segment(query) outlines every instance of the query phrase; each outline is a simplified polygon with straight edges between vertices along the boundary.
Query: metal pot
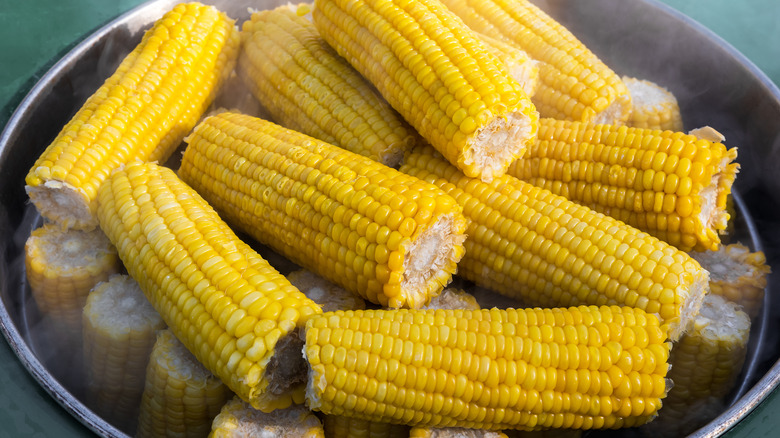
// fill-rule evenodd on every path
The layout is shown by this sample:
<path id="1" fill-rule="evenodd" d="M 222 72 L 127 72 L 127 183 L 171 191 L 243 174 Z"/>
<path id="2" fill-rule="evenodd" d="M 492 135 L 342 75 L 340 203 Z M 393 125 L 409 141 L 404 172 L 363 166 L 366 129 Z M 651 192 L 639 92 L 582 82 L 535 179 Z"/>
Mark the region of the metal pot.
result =
<path id="1" fill-rule="evenodd" d="M 757 250 L 763 250 L 773 266 L 780 255 L 780 179 L 772 172 L 780 163 L 780 90 L 744 56 L 705 28 L 654 0 L 618 1 L 540 0 L 539 5 L 566 26 L 618 73 L 639 77 L 663 84 L 678 97 L 687 129 L 710 124 L 726 136 L 728 146 L 738 146 L 741 171 L 735 186 L 735 199 L 740 219 L 736 225 L 739 239 Z M 23 253 L 24 241 L 40 219 L 24 193 L 24 177 L 30 166 L 63 125 L 137 43 L 145 29 L 177 1 L 159 0 L 140 6 L 102 27 L 67 54 L 37 83 L 12 116 L 0 138 L 0 301 L 0 328 L 21 362 L 42 387 L 76 418 L 101 436 L 125 436 L 122 432 L 96 415 L 81 401 L 79 384 L 53 368 L 51 356 L 44 347 L 48 334 L 38 328 L 43 323 L 31 298 L 24 272 Z M 726 411 L 695 433 L 696 437 L 721 435 L 755 408 L 780 383 L 780 348 L 773 336 L 780 314 L 780 304 L 771 298 L 779 286 L 770 276 L 763 314 L 754 322 L 746 365 Z M 271 7 L 285 2 L 209 0 L 234 17 L 247 17 L 247 8 Z"/>

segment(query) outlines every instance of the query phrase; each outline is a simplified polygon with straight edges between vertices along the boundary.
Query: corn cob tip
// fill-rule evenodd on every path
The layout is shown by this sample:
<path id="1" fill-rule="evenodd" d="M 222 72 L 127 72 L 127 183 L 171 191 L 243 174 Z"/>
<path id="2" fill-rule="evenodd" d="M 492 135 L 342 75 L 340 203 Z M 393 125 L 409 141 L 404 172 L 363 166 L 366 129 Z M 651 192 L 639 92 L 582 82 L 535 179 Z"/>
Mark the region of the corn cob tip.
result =
<path id="1" fill-rule="evenodd" d="M 65 229 L 70 228 L 87 230 L 96 228 L 98 224 L 93 212 L 94 204 L 82 190 L 64 181 L 50 180 L 35 185 L 28 183 L 25 187 L 26 193 L 41 215 L 48 220 L 58 224 Z"/>
<path id="2" fill-rule="evenodd" d="M 236 396 L 225 404 L 218 415 L 213 419 L 210 438 L 249 437 L 274 438 L 320 438 L 324 437 L 322 421 L 303 405 L 297 405 L 267 413 L 257 410 Z"/>
<path id="3" fill-rule="evenodd" d="M 668 325 L 669 337 L 670 341 L 676 341 L 692 327 L 702 307 L 702 304 L 705 298 L 709 293 L 709 272 L 700 268 L 694 273 L 684 273 L 681 275 L 692 275 L 695 276 L 686 291 L 682 287 L 678 288 L 678 295 L 682 301 L 678 316 L 665 320 Z"/>

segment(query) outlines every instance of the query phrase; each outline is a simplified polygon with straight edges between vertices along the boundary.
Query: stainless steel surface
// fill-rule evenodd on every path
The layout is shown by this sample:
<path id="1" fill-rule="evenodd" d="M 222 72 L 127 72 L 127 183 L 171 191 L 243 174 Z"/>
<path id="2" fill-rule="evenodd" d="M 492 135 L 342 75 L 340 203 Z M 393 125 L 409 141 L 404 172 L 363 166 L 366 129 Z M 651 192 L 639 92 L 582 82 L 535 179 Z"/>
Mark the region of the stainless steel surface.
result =
<path id="1" fill-rule="evenodd" d="M 740 240 L 764 250 L 772 264 L 780 255 L 778 226 L 780 222 L 780 178 L 774 170 L 780 167 L 780 91 L 756 68 L 734 49 L 710 32 L 658 2 L 638 1 L 591 0 L 586 2 L 549 0 L 537 2 L 567 26 L 619 73 L 643 77 L 665 85 L 679 97 L 687 130 L 708 123 L 726 135 L 728 145 L 739 147 L 739 159 L 742 169 L 737 181 Z M 36 330 L 44 323 L 31 300 L 23 270 L 23 245 L 30 231 L 39 221 L 23 190 L 24 176 L 36 158 L 62 126 L 140 39 L 142 31 L 177 1 L 163 0 L 146 4 L 113 21 L 82 42 L 52 68 L 29 93 L 10 120 L 0 138 L 0 297 L 0 327 L 18 357 L 43 388 L 69 412 L 100 436 L 127 436 L 92 413 L 81 400 L 79 384 L 56 368 L 69 353 L 55 350 L 51 355 L 42 344 L 47 339 Z M 780 381 L 778 341 L 771 334 L 776 331 L 780 304 L 770 296 L 779 288 L 771 276 L 764 312 L 754 324 L 748 360 L 730 408 L 694 435 L 699 437 L 720 435 L 752 410 Z M 247 7 L 269 7 L 284 2 L 238 1 L 221 0 L 214 2 L 233 17 L 247 17 Z"/>

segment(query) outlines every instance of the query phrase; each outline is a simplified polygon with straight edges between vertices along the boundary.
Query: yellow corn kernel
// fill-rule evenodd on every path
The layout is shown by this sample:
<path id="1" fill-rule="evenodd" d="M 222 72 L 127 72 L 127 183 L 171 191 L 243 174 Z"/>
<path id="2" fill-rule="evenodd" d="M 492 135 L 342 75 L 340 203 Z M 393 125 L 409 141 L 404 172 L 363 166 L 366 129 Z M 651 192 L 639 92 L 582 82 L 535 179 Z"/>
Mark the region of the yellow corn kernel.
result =
<path id="1" fill-rule="evenodd" d="M 99 283 L 89 294 L 83 312 L 83 332 L 86 394 L 91 410 L 120 429 L 130 434 L 134 432 L 145 381 L 147 365 L 158 331 L 165 328 L 165 324 L 146 298 L 135 280 L 126 275 L 114 275 L 108 281 Z"/>
<path id="2" fill-rule="evenodd" d="M 678 132 L 683 130 L 683 124 L 679 106 L 676 97 L 666 89 L 652 82 L 631 77 L 623 76 L 622 80 L 631 94 L 633 109 L 626 125 L 638 128 L 668 130 Z"/>
<path id="3" fill-rule="evenodd" d="M 519 83 L 510 76 L 505 65 L 489 51 L 480 38 L 437 0 L 403 1 L 399 0 L 389 1 L 372 0 L 355 3 L 348 0 L 316 0 L 313 12 L 314 22 L 323 38 L 373 84 L 391 105 L 435 148 L 451 162 L 470 176 L 489 181 L 505 172 L 509 163 L 520 155 L 536 135 L 538 114 Z"/>
<path id="4" fill-rule="evenodd" d="M 409 437 L 409 427 L 405 425 L 375 422 L 352 417 L 328 415 L 323 415 L 323 422 L 326 438 L 404 438 Z"/>
<path id="5" fill-rule="evenodd" d="M 771 271 L 770 266 L 766 264 L 766 257 L 762 251 L 751 251 L 747 246 L 738 243 L 721 246 L 717 251 L 711 251 L 691 252 L 690 255 L 700 263 L 702 267 L 710 272 L 710 288 L 711 294 L 718 295 L 741 306 L 744 311 L 752 318 L 757 317 L 763 308 L 764 302 L 764 293 L 767 283 L 767 277 Z"/>
<path id="6" fill-rule="evenodd" d="M 153 28 L 146 32 L 140 44 L 125 58 L 116 71 L 86 102 L 32 166 L 25 180 L 28 196 L 44 217 L 65 227 L 88 229 L 98 226 L 95 213 L 98 188 L 112 170 L 134 160 L 164 161 L 192 128 L 213 99 L 217 89 L 232 70 L 237 56 L 240 40 L 234 21 L 213 7 L 195 3 L 177 5 L 154 24 Z"/>
<path id="7" fill-rule="evenodd" d="M 685 251 L 710 249 L 716 250 L 720 242 L 719 233 L 726 229 L 729 218 L 726 206 L 738 169 L 736 148 L 728 149 L 722 144 L 677 132 L 648 130 L 607 125 L 594 125 L 542 118 L 537 142 L 529 148 L 527 154 L 510 166 L 509 174 L 527 182 L 546 189 L 647 232 Z"/>
<path id="8" fill-rule="evenodd" d="M 517 46 L 539 62 L 539 85 L 532 99 L 542 117 L 608 124 L 620 124 L 626 121 L 632 109 L 630 93 L 620 78 L 568 30 L 528 0 L 441 0 L 445 5 L 462 19 L 470 27 L 476 31 L 494 38 L 502 39 Z"/>
<path id="9" fill-rule="evenodd" d="M 299 265 L 372 302 L 391 307 L 419 307 L 438 294 L 449 281 L 463 255 L 466 221 L 457 202 L 438 188 L 367 158 L 266 121 L 238 114 L 223 113 L 207 119 L 197 126 L 190 138 L 179 172 L 182 178 L 210 202 L 231 223 Z"/>
<path id="10" fill-rule="evenodd" d="M 306 367 L 299 354 L 302 342 L 296 331 L 309 316 L 322 312 L 317 305 L 302 294 L 250 247 L 241 241 L 209 205 L 171 170 L 152 163 L 132 162 L 111 175 L 101 187 L 98 196 L 98 216 L 100 225 L 114 244 L 130 275 L 137 280 L 147 298 L 163 318 L 171 330 L 205 367 L 220 378 L 239 396 L 261 410 L 281 408 L 303 401 L 304 382 L 290 377 Z"/>
<path id="11" fill-rule="evenodd" d="M 664 402 L 658 418 L 646 426 L 648 431 L 652 431 L 654 436 L 680 436 L 687 435 L 705 424 L 721 413 L 726 407 L 724 399 L 732 389 L 744 363 L 750 328 L 750 319 L 746 313 L 742 312 L 737 304 L 728 301 L 721 296 L 709 294 L 705 297 L 701 311 L 695 320 L 694 327 L 674 345 L 669 359 L 671 366 L 668 376 L 673 381 L 673 386 Z"/>
<path id="12" fill-rule="evenodd" d="M 317 417 L 303 405 L 297 405 L 267 413 L 256 410 L 238 397 L 234 398 L 224 405 L 218 415 L 214 418 L 209 438 L 239 438 L 248 437 L 271 438 L 290 438 L 294 437 L 307 438 L 324 438 L 323 425 Z"/>
<path id="13" fill-rule="evenodd" d="M 310 20 L 297 14 L 294 6 L 284 5 L 274 9 L 255 12 L 243 25 L 242 36 L 243 43 L 237 71 L 255 96 L 270 112 L 274 120 L 284 126 L 373 159 L 391 167 L 397 166 L 406 150 L 421 141 L 418 135 L 358 72 L 323 40 Z"/>
<path id="14" fill-rule="evenodd" d="M 64 337 L 70 340 L 81 340 L 82 312 L 90 290 L 97 284 L 106 280 L 121 269 L 116 249 L 102 231 L 98 229 L 89 231 L 75 230 L 65 230 L 54 224 L 46 224 L 32 231 L 25 245 L 25 263 L 26 273 L 32 295 L 38 308 L 43 315 L 50 317 L 55 326 L 62 330 Z"/>
<path id="15" fill-rule="evenodd" d="M 467 230 L 466 252 L 458 267 L 458 274 L 478 285 L 512 297 L 518 296 L 527 304 L 548 307 L 580 305 L 628 305 L 659 315 L 664 324 L 668 324 L 671 338 L 676 340 L 691 322 L 707 289 L 708 273 L 686 253 L 624 223 L 508 175 L 498 178 L 489 184 L 465 176 L 430 148 L 422 148 L 409 154 L 400 170 L 441 187 L 462 206 L 464 215 L 471 221 Z"/>
<path id="16" fill-rule="evenodd" d="M 517 429 L 533 430 L 554 427 L 589 429 L 628 427 L 643 424 L 655 415 L 667 390 L 666 376 L 670 344 L 666 342 L 667 332 L 656 316 L 635 308 L 611 306 L 583 306 L 551 309 L 434 310 L 406 309 L 328 312 L 311 318 L 306 325 L 305 355 L 311 370 L 306 395 L 308 406 L 329 415 L 344 415 L 371 421 L 395 423 L 423 427 L 459 427 L 490 430 Z"/>
<path id="17" fill-rule="evenodd" d="M 170 330 L 164 330 L 159 332 L 150 356 L 139 414 L 137 438 L 166 437 L 202 437 L 208 434 L 213 420 L 231 396 L 230 390 L 217 378 L 204 368 L 176 338 Z"/>
<path id="18" fill-rule="evenodd" d="M 324 312 L 340 310 L 352 310 L 365 309 L 366 303 L 361 297 L 342 288 L 308 270 L 302 269 L 287 274 L 286 278 L 305 295 L 320 306 Z"/>

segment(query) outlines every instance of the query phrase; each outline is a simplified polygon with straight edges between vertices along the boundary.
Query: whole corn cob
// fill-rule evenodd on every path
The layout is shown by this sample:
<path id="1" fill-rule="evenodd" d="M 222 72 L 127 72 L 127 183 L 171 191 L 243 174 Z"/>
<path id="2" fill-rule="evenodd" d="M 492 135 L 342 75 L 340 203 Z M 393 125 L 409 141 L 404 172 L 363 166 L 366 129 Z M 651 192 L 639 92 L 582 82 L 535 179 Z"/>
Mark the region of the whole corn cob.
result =
<path id="1" fill-rule="evenodd" d="M 266 438 L 325 438 L 323 426 L 319 418 L 303 405 L 297 405 L 267 413 L 256 410 L 239 398 L 235 397 L 223 406 L 218 415 L 214 418 L 209 438 L 247 438 L 251 437 Z"/>
<path id="2" fill-rule="evenodd" d="M 479 38 L 437 0 L 403 1 L 368 0 L 356 3 L 348 0 L 316 0 L 313 14 L 314 22 L 323 38 L 377 88 L 384 97 L 429 143 L 466 174 L 488 181 L 503 174 L 511 161 L 519 156 L 536 135 L 538 114 L 518 82 L 511 78 L 505 66 L 490 52 Z"/>
<path id="3" fill-rule="evenodd" d="M 197 361 L 192 355 L 176 338 L 170 330 L 159 331 L 149 361 L 138 421 L 137 438 L 167 437 L 189 437 L 196 438 L 206 436 L 210 430 L 213 419 L 231 396 L 229 389 Z"/>
<path id="4" fill-rule="evenodd" d="M 27 194 L 44 217 L 65 227 L 93 228 L 98 224 L 95 214 L 97 189 L 114 168 L 133 160 L 164 161 L 192 128 L 210 103 L 221 83 L 233 69 L 240 41 L 234 21 L 213 7 L 195 3 L 177 5 L 155 23 L 153 28 L 146 32 L 140 44 L 125 58 L 116 71 L 86 102 L 33 165 L 25 179 Z"/>
<path id="5" fill-rule="evenodd" d="M 666 376 L 669 350 L 665 328 L 655 316 L 631 307 L 584 306 L 573 308 L 506 310 L 375 310 L 331 312 L 311 318 L 307 323 L 305 353 L 311 369 L 306 397 L 310 407 L 328 414 L 347 415 L 370 420 L 434 427 L 461 427 L 497 430 L 509 428 L 528 429 L 551 427 L 569 427 L 586 429 L 611 428 L 643 424 L 655 415 L 667 390 Z"/>
<path id="6" fill-rule="evenodd" d="M 303 401 L 304 382 L 291 378 L 303 364 L 300 358 L 301 341 L 296 330 L 310 316 L 321 311 L 317 305 L 302 294 L 253 250 L 239 239 L 210 206 L 195 191 L 179 180 L 172 170 L 150 163 L 133 162 L 114 172 L 100 188 L 98 196 L 98 216 L 101 227 L 115 245 L 128 271 L 138 282 L 146 296 L 173 332 L 206 368 L 219 377 L 239 396 L 259 409 L 270 410 Z"/>
<path id="7" fill-rule="evenodd" d="M 720 242 L 719 232 L 726 228 L 729 217 L 726 204 L 739 167 L 734 161 L 737 155 L 736 148 L 728 149 L 722 144 L 671 131 L 654 131 L 632 128 L 542 119 L 537 142 L 529 148 L 527 154 L 510 166 L 509 174 L 615 218 L 649 233 L 685 251 L 717 248 Z"/>
<path id="8" fill-rule="evenodd" d="M 294 6 L 284 5 L 274 9 L 256 12 L 243 24 L 242 37 L 243 44 L 238 63 L 238 72 L 260 102 L 270 111 L 273 118 L 282 125 L 373 159 L 391 167 L 398 165 L 406 150 L 421 140 L 415 131 L 392 109 L 369 83 L 322 39 L 311 21 L 297 14 Z"/>
<path id="9" fill-rule="evenodd" d="M 322 307 L 322 311 L 349 310 L 365 309 L 366 305 L 364 300 L 355 294 L 350 292 L 339 286 L 308 270 L 302 269 L 290 273 L 286 275 L 288 281 L 310 299 Z"/>
<path id="10" fill-rule="evenodd" d="M 117 251 L 102 231 L 98 229 L 88 231 L 78 230 L 65 230 L 54 224 L 46 224 L 32 231 L 25 244 L 25 268 L 32 295 L 38 308 L 43 315 L 48 315 L 59 328 L 64 331 L 68 339 L 81 340 L 82 312 L 90 290 L 97 284 L 106 280 L 121 269 Z"/>
<path id="11" fill-rule="evenodd" d="M 435 428 L 415 427 L 410 430 L 409 438 L 507 438 L 507 435 L 501 432 L 478 429 L 452 428 Z"/>
<path id="12" fill-rule="evenodd" d="M 494 38 L 502 39 L 517 46 L 539 62 L 539 84 L 532 100 L 542 117 L 599 123 L 618 124 L 626 121 L 632 109 L 630 93 L 619 77 L 568 30 L 528 0 L 441 0 L 445 5 L 462 19 L 470 27 L 476 31 Z"/>
<path id="13" fill-rule="evenodd" d="M 711 294 L 718 295 L 741 306 L 744 311 L 752 318 L 757 317 L 764 305 L 764 293 L 767 283 L 767 277 L 771 270 L 770 266 L 766 264 L 766 255 L 761 251 L 751 251 L 747 246 L 738 243 L 721 246 L 717 251 L 711 251 L 691 252 L 690 255 L 700 263 L 702 267 L 710 272 L 710 288 Z"/>
<path id="14" fill-rule="evenodd" d="M 190 138 L 179 172 L 182 178 L 206 198 L 231 223 L 301 266 L 373 302 L 392 307 L 419 307 L 441 291 L 448 282 L 463 254 L 466 222 L 457 203 L 438 188 L 369 159 L 266 121 L 238 114 L 224 113 L 207 119 L 197 126 Z"/>
<path id="15" fill-rule="evenodd" d="M 489 184 L 465 176 L 430 148 L 416 150 L 407 156 L 400 170 L 437 185 L 457 200 L 464 208 L 463 213 L 471 221 L 467 230 L 466 252 L 459 266 L 459 275 L 481 286 L 512 297 L 518 296 L 527 304 L 551 307 L 590 304 L 629 305 L 660 315 L 663 324 L 669 324 L 671 340 L 676 340 L 692 320 L 707 289 L 708 274 L 697 262 L 685 253 L 626 224 L 508 175 L 498 178 Z"/>
<path id="16" fill-rule="evenodd" d="M 136 281 L 126 275 L 114 275 L 108 281 L 98 284 L 89 294 L 83 313 L 84 362 L 86 370 L 87 399 L 91 407 L 97 414 L 122 430 L 130 433 L 134 430 L 145 382 L 147 365 L 158 331 L 166 327 L 161 317 L 144 296 Z"/>
<path id="17" fill-rule="evenodd" d="M 668 130 L 678 132 L 683 131 L 683 124 L 679 106 L 676 97 L 666 89 L 652 82 L 631 77 L 623 76 L 622 80 L 631 94 L 633 109 L 626 125 L 638 128 Z"/>
<path id="18" fill-rule="evenodd" d="M 687 435 L 708 422 L 725 408 L 725 398 L 732 389 L 744 363 L 750 328 L 750 317 L 740 310 L 738 305 L 728 301 L 721 296 L 709 294 L 705 297 L 700 313 L 696 318 L 693 328 L 674 345 L 669 359 L 671 366 L 668 376 L 673 382 L 673 386 L 664 402 L 657 419 L 646 427 L 655 436 L 678 436 Z"/>

